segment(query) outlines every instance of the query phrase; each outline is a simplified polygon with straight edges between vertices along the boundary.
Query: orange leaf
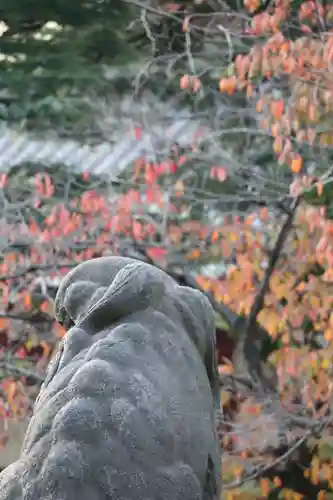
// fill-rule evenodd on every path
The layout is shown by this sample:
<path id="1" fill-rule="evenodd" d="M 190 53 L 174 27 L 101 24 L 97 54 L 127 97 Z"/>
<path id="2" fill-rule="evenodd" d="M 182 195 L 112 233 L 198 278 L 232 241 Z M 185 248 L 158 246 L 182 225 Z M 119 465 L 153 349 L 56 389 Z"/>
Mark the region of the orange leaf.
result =
<path id="1" fill-rule="evenodd" d="M 256 110 L 259 114 L 260 113 L 263 111 L 263 103 L 262 99 L 259 99 L 256 105 Z"/>
<path id="2" fill-rule="evenodd" d="M 60 339 L 63 338 L 66 333 L 66 330 L 61 325 L 57 323 L 55 326 L 56 333 L 56 337 Z"/>
<path id="3" fill-rule="evenodd" d="M 180 88 L 183 89 L 183 90 L 188 88 L 190 84 L 191 80 L 190 75 L 183 75 L 180 80 Z"/>
<path id="4" fill-rule="evenodd" d="M 0 330 L 1 330 L 6 328 L 8 323 L 8 319 L 6 318 L 0 318 Z"/>
<path id="5" fill-rule="evenodd" d="M 226 92 L 229 94 L 233 94 L 236 89 L 237 85 L 237 81 L 236 76 L 234 76 L 229 78 L 220 80 L 219 84 L 219 88 L 221 92 Z"/>
<path id="6" fill-rule="evenodd" d="M 260 484 L 261 494 L 265 497 L 267 497 L 270 491 L 271 490 L 269 481 L 265 478 L 261 478 L 260 480 Z"/>
<path id="7" fill-rule="evenodd" d="M 210 291 L 211 289 L 211 284 L 209 280 L 209 279 L 206 278 L 201 276 L 197 276 L 195 279 L 198 284 L 203 291 Z M 200 256 L 200 252 L 197 250 L 195 250 L 199 252 L 199 256 Z"/>
<path id="8" fill-rule="evenodd" d="M 32 304 L 31 300 L 31 296 L 30 294 L 26 294 L 24 298 L 24 304 L 27 310 L 31 309 Z"/>
<path id="9" fill-rule="evenodd" d="M 292 160 L 291 165 L 291 170 L 295 173 L 299 173 L 302 169 L 303 165 L 303 161 L 300 155 L 298 155 Z"/>
<path id="10" fill-rule="evenodd" d="M 284 110 L 284 101 L 282 100 L 278 100 L 280 101 L 276 101 L 271 104 L 271 110 L 274 117 L 274 118 L 278 120 L 279 119 L 282 117 Z"/>
<path id="11" fill-rule="evenodd" d="M 318 182 L 317 185 L 317 192 L 318 196 L 321 196 L 323 192 L 324 187 L 323 182 Z"/>
<path id="12" fill-rule="evenodd" d="M 212 243 L 216 243 L 219 239 L 220 234 L 219 231 L 213 231 L 211 235 L 211 239 Z"/>

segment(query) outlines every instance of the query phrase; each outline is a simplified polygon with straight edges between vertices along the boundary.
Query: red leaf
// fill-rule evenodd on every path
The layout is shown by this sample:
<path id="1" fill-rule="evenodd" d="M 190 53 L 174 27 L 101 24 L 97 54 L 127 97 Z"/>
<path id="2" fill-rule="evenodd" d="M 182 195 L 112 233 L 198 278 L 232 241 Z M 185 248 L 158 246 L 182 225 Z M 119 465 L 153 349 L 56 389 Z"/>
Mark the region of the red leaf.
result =
<path id="1" fill-rule="evenodd" d="M 40 306 L 41 311 L 45 313 L 48 311 L 49 305 L 47 301 L 44 301 Z"/>
<path id="2" fill-rule="evenodd" d="M 147 249 L 147 254 L 150 259 L 157 261 L 161 261 L 165 259 L 167 252 L 167 250 L 163 248 L 157 247 L 152 247 Z"/>
<path id="3" fill-rule="evenodd" d="M 214 166 L 216 167 L 212 167 L 210 171 L 210 178 L 218 180 L 219 182 L 223 182 L 227 179 L 228 175 L 227 171 L 224 167 L 220 167 Z"/>
<path id="4" fill-rule="evenodd" d="M 155 183 L 157 178 L 157 174 L 153 166 L 154 165 L 148 164 L 146 165 L 145 178 L 147 184 L 153 184 Z"/>
<path id="5" fill-rule="evenodd" d="M 133 235 L 136 240 L 141 240 L 143 235 L 143 232 L 142 225 L 140 222 L 136 221 L 134 221 L 132 225 L 132 229 Z"/>
<path id="6" fill-rule="evenodd" d="M 16 351 L 15 356 L 16 357 L 20 359 L 26 359 L 27 355 L 25 349 L 22 347 L 20 348 Z"/>
<path id="7" fill-rule="evenodd" d="M 135 138 L 136 140 L 140 140 L 142 136 L 142 131 L 140 127 L 135 127 Z"/>
<path id="8" fill-rule="evenodd" d="M 160 206 L 163 200 L 161 192 L 159 188 L 155 186 L 151 189 L 147 189 L 146 194 L 146 199 L 148 203 L 155 203 Z"/>
<path id="9" fill-rule="evenodd" d="M 2 173 L 0 176 L 0 188 L 3 188 L 7 183 L 7 175 L 6 173 Z"/>
<path id="10" fill-rule="evenodd" d="M 183 155 L 179 157 L 178 162 L 178 166 L 182 166 L 185 162 L 186 164 L 187 158 L 187 156 Z"/>

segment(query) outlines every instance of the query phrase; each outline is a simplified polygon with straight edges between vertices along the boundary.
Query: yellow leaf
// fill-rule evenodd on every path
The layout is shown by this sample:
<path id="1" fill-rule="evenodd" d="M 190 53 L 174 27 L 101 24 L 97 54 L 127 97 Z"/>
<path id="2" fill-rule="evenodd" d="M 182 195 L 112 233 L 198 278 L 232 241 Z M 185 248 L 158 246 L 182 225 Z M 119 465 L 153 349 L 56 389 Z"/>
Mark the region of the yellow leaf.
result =
<path id="1" fill-rule="evenodd" d="M 310 302 L 311 306 L 315 309 L 319 309 L 321 306 L 321 301 L 319 297 L 314 295 L 313 294 L 310 298 Z"/>
<path id="2" fill-rule="evenodd" d="M 258 317 L 258 319 L 261 325 L 267 330 L 270 335 L 274 336 L 278 333 L 281 321 L 281 320 L 278 314 L 272 309 L 263 309 L 260 313 Z"/>
<path id="3" fill-rule="evenodd" d="M 228 363 L 230 364 L 219 365 L 218 370 L 219 374 L 222 375 L 229 375 L 233 373 L 233 368 L 232 364 Z"/>
<path id="4" fill-rule="evenodd" d="M 287 285 L 287 284 L 283 284 L 279 286 L 276 286 L 274 290 L 273 290 L 275 295 L 278 300 L 280 300 L 283 298 L 287 298 L 289 294 L 290 290 L 290 286 Z"/>
<path id="5" fill-rule="evenodd" d="M 278 136 L 279 137 L 275 138 L 273 145 L 274 152 L 277 153 L 277 154 L 282 152 L 283 142 L 282 137 Z"/>
<path id="6" fill-rule="evenodd" d="M 328 369 L 331 365 L 330 361 L 326 358 L 322 360 L 321 366 L 324 370 Z"/>
<path id="7" fill-rule="evenodd" d="M 225 391 L 221 391 L 221 403 L 222 407 L 225 407 L 229 402 L 231 398 L 231 396 L 230 392 Z"/>
<path id="8" fill-rule="evenodd" d="M 333 339 L 333 329 L 330 328 L 330 329 L 325 330 L 324 335 L 324 337 L 327 342 L 331 342 Z"/>
<path id="9" fill-rule="evenodd" d="M 323 133 L 320 136 L 320 144 L 326 146 L 332 145 L 333 141 L 333 136 L 331 134 Z"/>
<path id="10" fill-rule="evenodd" d="M 24 345 L 25 345 L 25 346 L 27 350 L 31 350 L 32 348 L 36 346 L 36 342 L 34 342 L 31 338 L 27 340 Z"/>

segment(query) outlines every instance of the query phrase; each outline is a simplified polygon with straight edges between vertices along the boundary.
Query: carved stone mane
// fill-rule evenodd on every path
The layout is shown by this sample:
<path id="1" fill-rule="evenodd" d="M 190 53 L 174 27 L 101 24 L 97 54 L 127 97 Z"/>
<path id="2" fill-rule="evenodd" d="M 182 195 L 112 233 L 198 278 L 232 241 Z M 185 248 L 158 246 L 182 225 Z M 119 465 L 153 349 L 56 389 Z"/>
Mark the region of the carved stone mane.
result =
<path id="1" fill-rule="evenodd" d="M 219 388 L 215 347 L 214 313 L 207 298 L 198 291 L 180 286 L 162 271 L 133 259 L 106 257 L 83 263 L 70 272 L 61 283 L 56 299 L 56 318 L 69 330 L 60 345 L 58 354 L 50 364 L 45 381 L 38 396 L 19 460 L 0 474 L 0 490 L 2 500 L 218 500 L 221 488 L 219 443 L 215 427 L 215 412 L 219 406 Z"/>

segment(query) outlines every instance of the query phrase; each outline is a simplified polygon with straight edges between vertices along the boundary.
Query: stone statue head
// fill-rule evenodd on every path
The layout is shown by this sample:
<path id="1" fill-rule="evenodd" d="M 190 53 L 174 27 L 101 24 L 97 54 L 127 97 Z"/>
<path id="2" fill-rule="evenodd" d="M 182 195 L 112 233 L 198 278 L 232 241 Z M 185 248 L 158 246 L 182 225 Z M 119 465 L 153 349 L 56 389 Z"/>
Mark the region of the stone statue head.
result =
<path id="1" fill-rule="evenodd" d="M 174 320 L 179 321 L 195 344 L 205 366 L 216 398 L 219 390 L 215 349 L 215 326 L 213 309 L 208 299 L 199 291 L 189 287 L 179 285 L 163 271 L 153 266 L 134 259 L 121 257 L 102 257 L 85 262 L 74 268 L 62 281 L 55 300 L 55 309 L 56 319 L 67 329 L 74 325 L 81 326 L 93 334 L 99 332 L 113 323 L 136 312 L 153 308 L 172 316 Z"/>

